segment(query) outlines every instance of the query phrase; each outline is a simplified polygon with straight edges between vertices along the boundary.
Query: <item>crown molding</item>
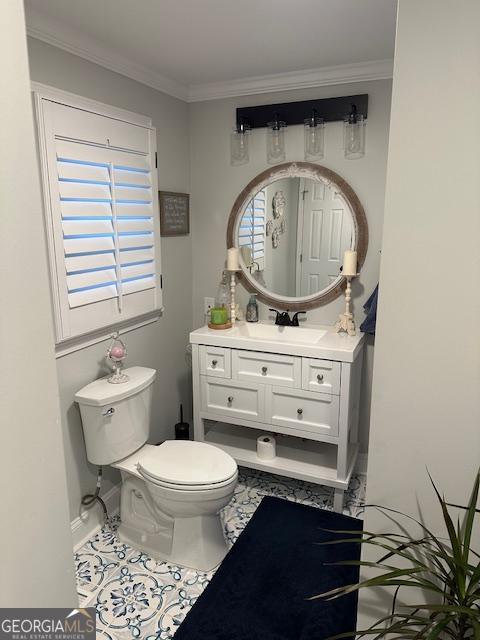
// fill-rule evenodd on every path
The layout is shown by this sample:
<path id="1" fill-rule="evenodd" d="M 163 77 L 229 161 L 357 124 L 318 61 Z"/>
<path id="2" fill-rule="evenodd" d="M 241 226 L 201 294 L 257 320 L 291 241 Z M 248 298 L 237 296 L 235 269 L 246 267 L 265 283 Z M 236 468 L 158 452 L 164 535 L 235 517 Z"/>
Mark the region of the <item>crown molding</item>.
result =
<path id="1" fill-rule="evenodd" d="M 377 60 L 268 75 L 248 77 L 231 81 L 195 84 L 188 86 L 156 72 L 149 68 L 131 61 L 88 37 L 51 18 L 47 18 L 30 6 L 26 12 L 27 24 L 27 34 L 32 37 L 167 94 L 187 102 L 196 102 L 281 91 L 392 78 L 393 72 L 393 60 Z"/>
<path id="2" fill-rule="evenodd" d="M 282 91 L 374 80 L 391 79 L 393 74 L 393 59 L 356 63 L 269 75 L 251 77 L 224 82 L 189 85 L 188 102 L 195 102 Z"/>
<path id="3" fill-rule="evenodd" d="M 51 18 L 47 19 L 37 11 L 29 7 L 26 12 L 27 32 L 29 36 L 56 47 L 148 86 L 179 99 L 187 101 L 188 97 L 188 87 L 167 77 L 157 73 L 146 67 L 133 62 L 106 47 L 100 45 L 87 37 L 57 21 L 53 22 Z"/>

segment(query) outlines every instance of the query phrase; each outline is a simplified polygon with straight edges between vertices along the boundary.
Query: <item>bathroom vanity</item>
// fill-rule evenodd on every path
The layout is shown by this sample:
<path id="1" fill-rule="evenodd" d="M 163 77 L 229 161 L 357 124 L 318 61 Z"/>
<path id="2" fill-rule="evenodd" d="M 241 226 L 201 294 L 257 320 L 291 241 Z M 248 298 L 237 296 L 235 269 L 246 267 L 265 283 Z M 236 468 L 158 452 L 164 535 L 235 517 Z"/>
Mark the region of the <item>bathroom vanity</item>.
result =
<path id="1" fill-rule="evenodd" d="M 233 307 L 236 281 L 261 302 L 286 314 L 284 325 L 240 322 L 229 329 L 215 330 L 204 327 L 190 333 L 193 357 L 194 421 L 195 439 L 215 445 L 231 455 L 240 465 L 333 487 L 335 491 L 334 509 L 341 512 L 344 492 L 348 485 L 358 454 L 359 401 L 364 338 L 361 334 L 351 336 L 336 332 L 333 328 L 294 322 L 287 312 L 302 313 L 329 303 L 344 293 L 346 282 L 342 269 L 342 258 L 347 250 L 357 252 L 357 275 L 361 270 L 368 248 L 368 227 L 365 213 L 358 197 L 349 184 L 329 168 L 307 162 L 292 162 L 269 167 L 246 185 L 234 202 L 227 225 L 227 249 L 237 249 L 239 264 L 229 265 Z M 276 457 L 268 460 L 257 455 L 257 438 L 270 434 L 276 438 Z M 277 311 L 277 322 L 282 318 Z"/>
<path id="2" fill-rule="evenodd" d="M 362 334 L 354 336 L 335 333 L 331 327 L 310 326 L 294 327 L 280 327 L 272 324 L 239 322 L 231 329 L 220 331 L 203 327 L 191 333 L 194 400 L 194 427 L 195 439 L 213 444 L 229 453 L 240 465 L 328 486 L 335 488 L 334 509 L 341 512 L 343 505 L 343 494 L 348 485 L 358 455 L 358 440 L 359 398 L 364 339 Z M 275 434 L 277 456 L 272 460 L 259 459 L 256 452 L 257 438 L 264 433 Z"/>

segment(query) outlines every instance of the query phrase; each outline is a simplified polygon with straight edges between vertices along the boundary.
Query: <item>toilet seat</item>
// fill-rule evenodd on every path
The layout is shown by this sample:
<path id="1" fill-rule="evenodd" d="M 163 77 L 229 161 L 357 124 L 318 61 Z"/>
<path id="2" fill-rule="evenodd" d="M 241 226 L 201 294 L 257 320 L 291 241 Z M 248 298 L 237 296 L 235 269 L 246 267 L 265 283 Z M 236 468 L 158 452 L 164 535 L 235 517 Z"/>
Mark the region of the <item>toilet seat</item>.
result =
<path id="1" fill-rule="evenodd" d="M 173 440 L 167 441 L 156 447 L 149 447 L 148 452 L 138 461 L 137 470 L 145 480 L 161 487 L 187 491 L 211 489 L 218 489 L 228 485 L 237 478 L 238 473 L 236 461 L 228 454 L 215 446 L 202 442 Z"/>
<path id="2" fill-rule="evenodd" d="M 138 469 L 145 481 L 159 487 L 167 489 L 172 489 L 178 491 L 204 491 L 220 489 L 229 485 L 233 482 L 237 482 L 238 472 L 237 472 L 231 477 L 219 483 L 199 485 L 200 484 L 190 485 L 175 483 L 171 483 L 155 479 L 150 476 L 140 469 Z"/>

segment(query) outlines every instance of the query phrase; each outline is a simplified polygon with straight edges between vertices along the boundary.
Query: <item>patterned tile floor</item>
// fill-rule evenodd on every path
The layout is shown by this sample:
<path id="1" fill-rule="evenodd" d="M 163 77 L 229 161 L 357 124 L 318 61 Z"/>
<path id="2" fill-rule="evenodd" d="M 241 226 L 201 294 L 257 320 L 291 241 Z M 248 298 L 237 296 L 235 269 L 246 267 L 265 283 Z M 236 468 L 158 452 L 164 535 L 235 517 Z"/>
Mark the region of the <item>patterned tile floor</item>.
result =
<path id="1" fill-rule="evenodd" d="M 214 573 L 200 573 L 154 560 L 147 555 L 121 542 L 116 535 L 118 517 L 111 528 L 106 527 L 87 542 L 75 555 L 78 591 L 82 606 L 95 606 L 97 613 L 97 637 L 108 640 L 166 640 L 171 638 L 189 610 L 210 580 Z M 252 470 L 240 469 L 239 481 L 234 497 L 223 513 L 226 538 L 233 544 L 258 506 L 263 496 L 271 495 L 331 510 L 333 503 L 333 490 L 325 487 Z M 355 517 L 362 515 L 365 490 L 365 476 L 357 475 L 352 477 L 345 499 L 344 513 Z"/>

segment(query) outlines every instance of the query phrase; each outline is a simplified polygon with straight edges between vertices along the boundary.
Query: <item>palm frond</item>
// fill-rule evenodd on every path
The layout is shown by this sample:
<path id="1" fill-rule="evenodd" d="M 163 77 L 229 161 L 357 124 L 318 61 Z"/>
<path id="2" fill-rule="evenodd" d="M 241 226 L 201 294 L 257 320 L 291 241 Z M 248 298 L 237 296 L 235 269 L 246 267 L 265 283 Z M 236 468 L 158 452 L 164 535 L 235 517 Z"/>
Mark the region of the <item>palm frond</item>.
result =
<path id="1" fill-rule="evenodd" d="M 480 640 L 480 554 L 471 548 L 476 516 L 480 511 L 477 507 L 480 490 L 480 472 L 477 472 L 467 506 L 451 505 L 440 493 L 432 477 L 428 475 L 441 510 L 446 536 L 442 538 L 432 532 L 422 521 L 392 508 L 379 505 L 365 505 L 379 511 L 399 528 L 399 532 L 376 533 L 369 531 L 330 530 L 337 538 L 318 544 L 327 545 L 356 543 L 378 549 L 381 555 L 377 561 L 357 560 L 339 561 L 325 564 L 344 566 L 355 566 L 378 570 L 378 575 L 313 596 L 309 600 L 322 599 L 332 600 L 363 589 L 386 587 L 394 588 L 390 614 L 379 619 L 370 628 L 337 635 L 328 640 L 338 640 L 354 635 L 358 638 L 369 637 L 375 640 L 389 639 L 436 640 L 440 638 L 451 638 L 455 640 Z M 414 604 L 399 603 L 399 596 L 404 590 L 413 593 L 412 589 L 431 600 Z M 421 536 L 411 537 L 405 527 L 397 521 L 399 516 L 421 528 Z M 448 508 L 460 508 L 466 512 L 462 522 L 458 516 L 455 522 Z M 347 536 L 339 539 L 338 535 Z"/>

